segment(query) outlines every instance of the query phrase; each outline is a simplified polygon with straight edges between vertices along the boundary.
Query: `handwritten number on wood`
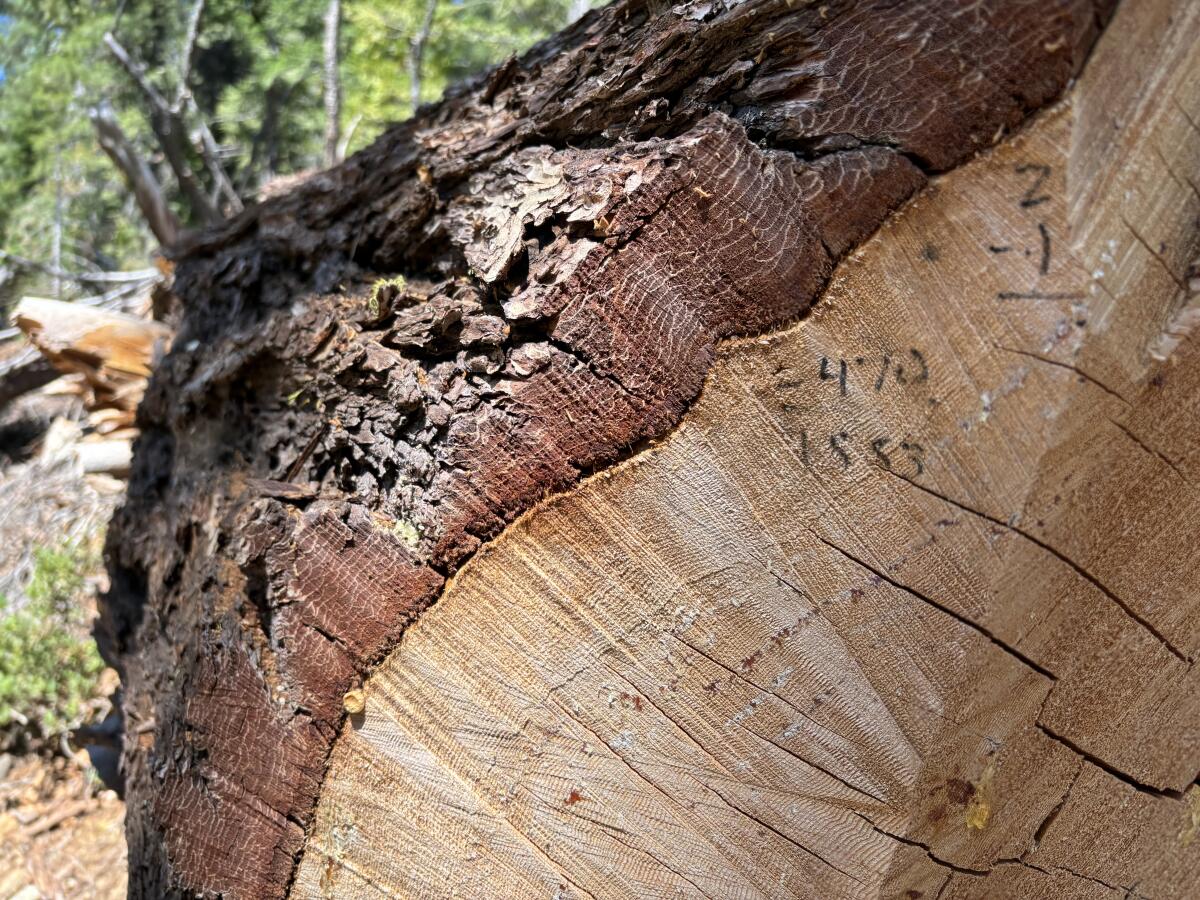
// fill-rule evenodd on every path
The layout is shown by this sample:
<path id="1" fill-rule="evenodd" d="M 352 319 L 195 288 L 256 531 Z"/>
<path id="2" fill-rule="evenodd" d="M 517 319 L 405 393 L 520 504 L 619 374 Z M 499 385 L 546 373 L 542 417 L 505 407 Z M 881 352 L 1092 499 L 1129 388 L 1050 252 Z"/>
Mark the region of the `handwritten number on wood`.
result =
<path id="1" fill-rule="evenodd" d="M 1015 172 L 1020 175 L 1030 174 L 1034 175 L 1032 181 L 1020 200 L 1020 205 L 1023 209 L 1037 206 L 1049 200 L 1050 195 L 1042 192 L 1045 183 L 1052 173 L 1051 167 L 1043 164 L 1028 163 L 1015 166 Z"/>
<path id="2" fill-rule="evenodd" d="M 906 452 L 910 461 L 915 467 L 917 476 L 923 474 L 924 470 L 924 449 L 922 445 L 918 443 L 909 441 L 903 441 L 900 445 L 902 450 Z"/>
<path id="3" fill-rule="evenodd" d="M 1014 171 L 1019 175 L 1025 175 L 1028 186 L 1018 202 L 1021 208 L 1030 208 L 1038 206 L 1050 199 L 1050 194 L 1045 191 L 1045 185 L 1052 173 L 1051 166 L 1038 163 L 1025 163 L 1014 166 Z M 1027 299 L 1032 300 L 1051 300 L 1080 299 L 1082 295 L 1065 292 L 1050 292 L 1034 290 L 1008 290 L 998 292 L 996 296 L 1001 300 Z M 1040 242 L 1040 262 L 1038 268 L 1038 278 L 1049 275 L 1052 257 L 1052 236 L 1045 222 L 1039 222 L 1037 226 Z M 1011 248 L 1007 246 L 988 245 L 989 251 L 995 253 L 1006 252 Z"/>
<path id="4" fill-rule="evenodd" d="M 838 359 L 838 372 L 836 376 L 830 371 L 830 360 L 826 357 L 821 357 L 818 376 L 822 380 L 831 380 L 836 377 L 839 383 L 841 396 L 847 396 L 847 378 L 848 368 L 845 359 Z"/>
<path id="5" fill-rule="evenodd" d="M 874 385 L 874 389 L 876 393 L 880 392 L 884 383 L 887 373 L 891 363 L 891 357 L 885 353 L 882 361 L 882 365 Z"/>
<path id="6" fill-rule="evenodd" d="M 895 376 L 898 383 L 902 385 L 918 384 L 928 380 L 928 368 L 923 355 L 917 349 L 910 349 L 910 355 L 919 368 L 915 376 L 910 369 L 907 373 L 903 365 L 897 364 L 895 368 Z"/>

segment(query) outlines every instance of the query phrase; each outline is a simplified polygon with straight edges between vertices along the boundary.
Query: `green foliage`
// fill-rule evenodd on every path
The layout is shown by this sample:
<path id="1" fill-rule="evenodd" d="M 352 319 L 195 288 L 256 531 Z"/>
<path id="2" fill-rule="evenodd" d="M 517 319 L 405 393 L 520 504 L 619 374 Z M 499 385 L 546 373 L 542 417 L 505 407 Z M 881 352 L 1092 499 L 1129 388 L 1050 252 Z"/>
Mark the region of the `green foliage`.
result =
<path id="1" fill-rule="evenodd" d="M 0 1 L 0 65 L 4 76 L 0 83 L 0 248 L 38 260 L 50 260 L 55 222 L 61 222 L 64 269 L 143 267 L 153 242 L 121 177 L 98 147 L 86 110 L 100 100 L 111 97 L 121 114 L 122 123 L 146 140 L 149 129 L 140 121 L 127 80 L 106 55 L 101 38 L 112 19 L 98 14 L 107 4 L 86 4 L 70 0 L 11 2 Z M 48 280 L 41 275 L 22 278 L 8 288 L 10 293 L 50 294 Z"/>
<path id="2" fill-rule="evenodd" d="M 91 562 L 90 555 L 84 550 L 68 545 L 60 549 L 38 548 L 34 551 L 35 566 L 27 592 L 31 600 L 42 603 L 59 612 L 65 612 L 84 584 L 84 568 Z"/>
<path id="3" fill-rule="evenodd" d="M 8 602 L 0 596 L 0 730 L 20 723 L 40 738 L 51 738 L 79 725 L 88 701 L 96 696 L 98 679 L 104 665 L 87 630 L 79 602 L 85 581 L 84 573 L 96 563 L 92 553 L 80 547 L 68 546 L 58 549 L 41 548 L 35 552 L 35 568 L 28 590 L 28 601 L 17 608 L 9 608 Z"/>
<path id="4" fill-rule="evenodd" d="M 56 221 L 61 223 L 64 269 L 142 267 L 155 246 L 124 181 L 98 147 L 87 111 L 102 101 L 110 102 L 128 136 L 155 170 L 173 208 L 186 224 L 197 224 L 155 142 L 143 98 L 103 45 L 103 34 L 110 30 L 146 67 L 148 77 L 170 101 L 180 89 L 180 59 L 192 0 L 0 0 L 0 248 L 38 260 L 50 260 Z M 239 193 L 250 198 L 269 179 L 321 165 L 325 119 L 322 76 L 323 17 L 329 0 L 207 0 L 188 88 L 224 152 L 224 163 Z M 350 152 L 365 146 L 390 123 L 411 115 L 409 56 L 425 15 L 427 0 L 342 0 L 341 66 L 343 135 L 351 131 Z M 565 25 L 580 0 L 436 0 L 433 21 L 421 60 L 421 102 L 434 101 L 447 86 L 506 58 Z M 49 293 L 46 276 L 27 274 L 2 289 L 10 299 L 21 293 Z"/>
<path id="5" fill-rule="evenodd" d="M 420 29 L 425 12 L 426 0 L 348 0 L 344 5 L 346 20 L 346 48 L 342 72 L 346 90 L 342 124 L 361 120 L 350 149 L 358 149 L 369 143 L 389 123 L 412 115 L 410 80 L 406 66 L 411 41 Z M 435 101 L 447 87 L 530 47 L 534 43 L 567 25 L 574 4 L 568 0 L 438 0 L 424 55 L 421 84 L 421 102 Z M 601 6 L 601 0 L 593 0 L 590 6 Z"/>

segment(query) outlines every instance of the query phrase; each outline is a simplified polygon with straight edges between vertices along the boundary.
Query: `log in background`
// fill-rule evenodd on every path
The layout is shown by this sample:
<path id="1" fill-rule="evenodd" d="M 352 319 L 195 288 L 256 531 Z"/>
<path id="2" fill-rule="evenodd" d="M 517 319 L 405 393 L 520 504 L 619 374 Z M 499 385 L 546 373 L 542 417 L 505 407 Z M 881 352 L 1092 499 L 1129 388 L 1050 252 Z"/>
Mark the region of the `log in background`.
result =
<path id="1" fill-rule="evenodd" d="M 142 403 L 130 499 L 109 532 L 112 589 L 102 624 L 125 685 L 131 888 L 134 895 L 317 896 L 1186 896 L 1196 871 L 1196 541 L 1196 370 L 1190 266 L 1196 255 L 1200 11 L 1185 3 L 1143 1 L 1114 4 L 1075 2 L 616 3 L 391 132 L 362 154 L 194 242 L 177 266 L 181 332 Z M 362 686 L 367 710 L 345 721 L 342 695 Z"/>

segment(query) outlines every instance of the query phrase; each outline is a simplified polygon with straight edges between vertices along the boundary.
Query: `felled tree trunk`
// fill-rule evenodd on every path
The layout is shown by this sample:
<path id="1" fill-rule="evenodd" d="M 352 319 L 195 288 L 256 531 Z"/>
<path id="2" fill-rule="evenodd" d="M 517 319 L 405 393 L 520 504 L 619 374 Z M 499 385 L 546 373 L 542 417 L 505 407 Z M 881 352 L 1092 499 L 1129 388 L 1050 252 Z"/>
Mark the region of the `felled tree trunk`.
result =
<path id="1" fill-rule="evenodd" d="M 1198 549 L 1200 351 L 1193 340 L 1200 136 L 1200 6 L 1166 0 L 1128 0 L 1113 14 L 1109 2 L 618 2 L 391 132 L 367 150 L 193 244 L 176 268 L 184 321 L 144 400 L 129 500 L 110 531 L 111 590 L 103 624 L 124 679 L 131 886 L 137 896 L 976 897 L 1186 896 L 1200 873 Z"/>

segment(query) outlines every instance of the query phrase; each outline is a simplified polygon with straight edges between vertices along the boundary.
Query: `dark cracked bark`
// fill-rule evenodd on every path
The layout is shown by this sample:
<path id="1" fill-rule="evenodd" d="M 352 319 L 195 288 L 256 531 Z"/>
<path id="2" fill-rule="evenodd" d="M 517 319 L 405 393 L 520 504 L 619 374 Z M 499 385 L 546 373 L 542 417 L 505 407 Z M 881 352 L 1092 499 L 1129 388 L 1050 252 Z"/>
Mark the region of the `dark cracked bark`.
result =
<path id="1" fill-rule="evenodd" d="M 108 533 L 112 589 L 104 605 L 102 636 L 124 682 L 131 896 L 192 895 L 274 897 L 286 893 L 343 713 L 342 696 L 361 682 L 460 565 L 523 511 L 670 430 L 698 393 L 720 338 L 772 329 L 803 314 L 816 299 L 836 262 L 935 173 L 958 164 L 1058 96 L 1079 68 L 1112 4 L 1106 0 L 976 0 L 972 2 L 690 1 L 673 6 L 619 1 L 400 126 L 355 157 L 193 242 L 178 262 L 176 288 L 185 308 L 174 348 L 156 372 L 138 417 L 142 428 L 127 502 Z"/>

